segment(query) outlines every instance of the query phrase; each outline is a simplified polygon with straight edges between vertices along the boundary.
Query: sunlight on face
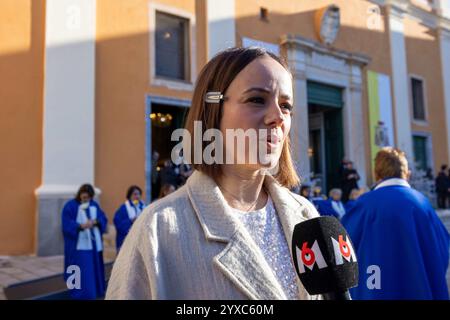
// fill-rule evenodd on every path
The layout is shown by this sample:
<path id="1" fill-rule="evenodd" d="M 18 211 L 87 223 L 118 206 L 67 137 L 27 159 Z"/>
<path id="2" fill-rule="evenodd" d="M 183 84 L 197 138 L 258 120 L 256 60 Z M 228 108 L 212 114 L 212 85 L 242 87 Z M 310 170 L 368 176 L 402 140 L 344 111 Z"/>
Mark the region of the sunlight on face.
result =
<path id="1" fill-rule="evenodd" d="M 254 60 L 243 69 L 232 82 L 226 92 L 220 128 L 224 136 L 225 146 L 227 146 L 226 135 L 226 129 L 254 129 L 258 132 L 261 128 L 267 135 L 258 135 L 259 140 L 263 139 L 268 152 L 267 156 L 270 163 L 265 165 L 261 163 L 253 164 L 244 163 L 244 166 L 254 169 L 258 169 L 278 162 L 285 141 L 291 126 L 291 115 L 293 100 L 292 78 L 289 72 L 275 60 L 268 56 L 264 56 Z M 245 143 L 245 159 L 249 159 L 249 144 Z M 237 150 L 235 145 L 234 157 L 236 161 Z"/>

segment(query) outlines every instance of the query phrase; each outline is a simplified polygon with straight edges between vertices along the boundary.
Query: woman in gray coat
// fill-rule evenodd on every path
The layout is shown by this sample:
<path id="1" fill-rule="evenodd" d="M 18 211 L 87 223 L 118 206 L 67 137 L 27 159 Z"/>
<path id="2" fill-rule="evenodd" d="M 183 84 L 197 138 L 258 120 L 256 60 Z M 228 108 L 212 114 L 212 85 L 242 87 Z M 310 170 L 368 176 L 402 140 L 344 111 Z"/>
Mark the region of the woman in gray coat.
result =
<path id="1" fill-rule="evenodd" d="M 297 278 L 290 252 L 294 226 L 299 222 L 318 216 L 315 208 L 304 198 L 288 190 L 300 182 L 290 156 L 289 136 L 293 105 L 292 77 L 283 61 L 262 48 L 230 48 L 216 55 L 201 71 L 194 92 L 183 141 L 183 154 L 185 159 L 191 160 L 194 172 L 185 185 L 170 195 L 153 203 L 145 209 L 133 226 L 124 243 L 114 266 L 107 292 L 107 299 L 311 299 Z"/>

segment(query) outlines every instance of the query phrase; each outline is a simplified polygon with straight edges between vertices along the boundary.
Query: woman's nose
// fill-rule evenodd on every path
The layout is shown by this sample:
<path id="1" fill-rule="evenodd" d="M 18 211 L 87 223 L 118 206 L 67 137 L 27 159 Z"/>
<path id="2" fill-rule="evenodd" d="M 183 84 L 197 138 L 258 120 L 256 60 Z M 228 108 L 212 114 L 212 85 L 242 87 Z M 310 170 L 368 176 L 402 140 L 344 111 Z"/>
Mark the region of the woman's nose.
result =
<path id="1" fill-rule="evenodd" d="M 273 127 L 281 126 L 284 121 L 284 117 L 282 112 L 281 109 L 276 101 L 272 101 L 268 108 L 267 112 L 265 116 L 265 124 L 270 126 Z"/>

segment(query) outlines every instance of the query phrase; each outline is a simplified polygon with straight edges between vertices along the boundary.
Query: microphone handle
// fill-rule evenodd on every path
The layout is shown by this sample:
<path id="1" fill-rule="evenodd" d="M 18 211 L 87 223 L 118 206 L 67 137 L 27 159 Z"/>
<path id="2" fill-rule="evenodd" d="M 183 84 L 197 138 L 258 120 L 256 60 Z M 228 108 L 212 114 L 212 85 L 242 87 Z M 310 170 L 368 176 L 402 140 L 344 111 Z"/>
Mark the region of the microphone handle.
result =
<path id="1" fill-rule="evenodd" d="M 336 300 L 340 301 L 345 300 L 352 300 L 352 299 L 348 290 L 344 291 L 336 292 L 331 292 L 322 294 L 324 300 Z"/>

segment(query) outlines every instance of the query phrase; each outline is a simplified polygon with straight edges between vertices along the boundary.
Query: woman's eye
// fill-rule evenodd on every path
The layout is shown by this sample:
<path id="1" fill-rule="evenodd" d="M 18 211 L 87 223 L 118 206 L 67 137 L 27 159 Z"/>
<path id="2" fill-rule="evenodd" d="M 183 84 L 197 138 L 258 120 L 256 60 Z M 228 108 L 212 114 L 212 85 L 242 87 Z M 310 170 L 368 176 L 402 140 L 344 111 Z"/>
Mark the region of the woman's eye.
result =
<path id="1" fill-rule="evenodd" d="M 258 97 L 252 97 L 254 98 L 249 98 L 248 101 L 249 102 L 257 104 L 264 104 L 265 102 L 264 98 Z"/>
<path id="2" fill-rule="evenodd" d="M 283 110 L 287 110 L 287 111 L 291 112 L 293 108 L 291 104 L 287 103 L 285 103 L 281 105 L 281 107 Z"/>
<path id="3" fill-rule="evenodd" d="M 247 102 L 259 105 L 265 105 L 265 99 L 261 97 L 252 97 L 247 100 Z M 284 113 L 285 112 L 288 113 L 292 112 L 293 107 L 291 104 L 287 103 L 284 103 L 280 105 L 280 107 Z"/>

